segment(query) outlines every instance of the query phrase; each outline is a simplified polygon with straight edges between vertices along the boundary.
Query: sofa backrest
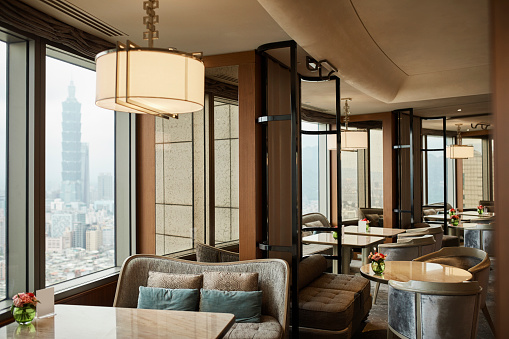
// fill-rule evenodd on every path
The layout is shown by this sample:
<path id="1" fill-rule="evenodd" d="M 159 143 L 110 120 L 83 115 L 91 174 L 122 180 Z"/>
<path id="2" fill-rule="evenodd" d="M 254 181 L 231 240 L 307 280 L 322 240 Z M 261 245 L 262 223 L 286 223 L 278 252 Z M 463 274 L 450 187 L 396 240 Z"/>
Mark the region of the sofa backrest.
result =
<path id="1" fill-rule="evenodd" d="M 310 227 L 331 227 L 331 226 L 328 220 L 325 216 L 320 213 L 309 213 L 302 216 L 302 225 L 304 225 Z"/>
<path id="2" fill-rule="evenodd" d="M 113 307 L 137 308 L 139 286 L 146 286 L 149 271 L 183 274 L 198 274 L 209 271 L 253 272 L 257 272 L 259 289 L 263 292 L 262 297 L 262 314 L 271 316 L 277 319 L 286 333 L 287 324 L 289 289 L 289 267 L 286 261 L 278 259 L 263 259 L 224 263 L 201 263 L 152 255 L 133 255 L 125 260 L 122 266 L 118 282 Z"/>

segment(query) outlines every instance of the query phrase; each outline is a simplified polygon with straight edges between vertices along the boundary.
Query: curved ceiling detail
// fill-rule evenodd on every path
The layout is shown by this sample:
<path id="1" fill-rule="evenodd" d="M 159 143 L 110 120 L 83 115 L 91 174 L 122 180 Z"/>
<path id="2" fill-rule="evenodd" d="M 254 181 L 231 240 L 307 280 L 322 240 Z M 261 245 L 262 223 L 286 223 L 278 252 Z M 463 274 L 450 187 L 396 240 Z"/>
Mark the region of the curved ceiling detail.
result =
<path id="1" fill-rule="evenodd" d="M 323 1 L 291 0 L 257 0 L 292 39 L 317 60 L 326 59 L 338 69 L 338 76 L 357 89 L 374 98 L 387 103 L 394 103 L 485 94 L 490 93 L 489 82 L 489 52 L 488 1 L 470 0 L 431 0 L 417 3 L 404 0 L 385 1 L 349 0 Z"/>

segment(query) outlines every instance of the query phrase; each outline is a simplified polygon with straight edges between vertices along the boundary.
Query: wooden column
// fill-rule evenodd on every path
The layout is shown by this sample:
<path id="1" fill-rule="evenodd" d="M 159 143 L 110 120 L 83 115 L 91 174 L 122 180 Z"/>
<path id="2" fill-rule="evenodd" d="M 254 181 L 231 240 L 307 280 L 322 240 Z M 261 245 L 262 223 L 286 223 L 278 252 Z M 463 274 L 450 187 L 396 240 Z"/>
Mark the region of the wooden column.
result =
<path id="1" fill-rule="evenodd" d="M 136 190 L 137 208 L 136 212 L 137 238 L 137 253 L 151 254 L 155 254 L 155 227 L 156 223 L 155 216 L 155 144 L 155 117 L 147 114 L 137 114 L 136 119 Z"/>
<path id="2" fill-rule="evenodd" d="M 509 166 L 509 157 L 507 157 L 507 147 L 509 147 L 509 133 L 506 132 L 509 125 L 509 23 L 506 16 L 509 11 L 509 2 L 505 0 L 491 0 L 492 28 L 492 73 L 493 105 L 495 122 L 494 126 L 495 154 L 495 208 L 497 212 L 496 235 L 496 256 L 497 260 L 496 279 L 496 333 L 498 338 L 509 338 L 509 328 L 503 320 L 509 312 L 509 271 L 503 268 L 503 259 L 509 239 L 509 230 L 504 221 L 509 220 L 509 210 L 506 205 L 509 200 L 509 177 L 506 173 Z"/>

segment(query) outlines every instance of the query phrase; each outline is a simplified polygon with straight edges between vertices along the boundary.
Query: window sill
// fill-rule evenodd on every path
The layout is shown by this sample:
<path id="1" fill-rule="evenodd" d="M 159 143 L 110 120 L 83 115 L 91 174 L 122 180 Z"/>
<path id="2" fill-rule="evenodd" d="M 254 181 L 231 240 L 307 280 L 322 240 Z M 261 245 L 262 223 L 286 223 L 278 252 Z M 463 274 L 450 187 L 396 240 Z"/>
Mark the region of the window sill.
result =
<path id="1" fill-rule="evenodd" d="M 50 286 L 55 288 L 55 303 L 58 304 L 61 300 L 106 284 L 112 282 L 117 281 L 121 267 L 114 267 L 109 269 L 108 269 L 85 276 L 61 283 Z M 0 324 L 4 325 L 10 322 L 11 315 L 10 310 L 12 303 L 11 299 L 7 299 L 0 302 Z"/>

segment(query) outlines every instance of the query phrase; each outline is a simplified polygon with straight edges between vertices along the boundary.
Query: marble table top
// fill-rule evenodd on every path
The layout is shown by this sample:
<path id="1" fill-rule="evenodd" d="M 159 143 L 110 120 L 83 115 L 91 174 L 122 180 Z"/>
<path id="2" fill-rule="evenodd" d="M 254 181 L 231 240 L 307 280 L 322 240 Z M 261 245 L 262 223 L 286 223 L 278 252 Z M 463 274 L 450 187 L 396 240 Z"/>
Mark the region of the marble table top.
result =
<path id="1" fill-rule="evenodd" d="M 363 231 L 359 231 L 357 226 L 344 226 L 344 233 L 347 234 L 356 235 L 373 236 L 390 237 L 394 237 L 398 234 L 406 232 L 406 230 L 404 229 L 391 228 L 377 227 L 371 227 L 369 228 L 369 232 Z"/>
<path id="2" fill-rule="evenodd" d="M 342 246 L 361 247 L 366 247 L 374 245 L 380 243 L 384 242 L 385 238 L 384 237 L 368 236 L 363 236 L 351 235 L 345 234 L 342 238 L 341 242 Z M 337 245 L 337 240 L 333 238 L 332 233 L 320 233 L 301 238 L 303 243 L 309 243 L 329 245 Z"/>
<path id="3" fill-rule="evenodd" d="M 465 270 L 456 267 L 434 263 L 410 261 L 386 261 L 384 274 L 379 275 L 375 274 L 371 268 L 371 264 L 363 265 L 360 270 L 362 276 L 374 281 L 387 284 L 389 280 L 394 280 L 404 282 L 411 280 L 434 282 L 460 282 L 472 279 L 472 274 Z"/>
<path id="4" fill-rule="evenodd" d="M 0 338 L 50 338 L 54 339 L 83 338 L 105 339 L 116 338 L 221 338 L 234 323 L 234 315 L 223 313 L 194 312 L 105 307 L 66 305 L 55 305 L 55 316 L 34 320 L 31 325 L 19 326 L 16 322 L 0 328 Z"/>

